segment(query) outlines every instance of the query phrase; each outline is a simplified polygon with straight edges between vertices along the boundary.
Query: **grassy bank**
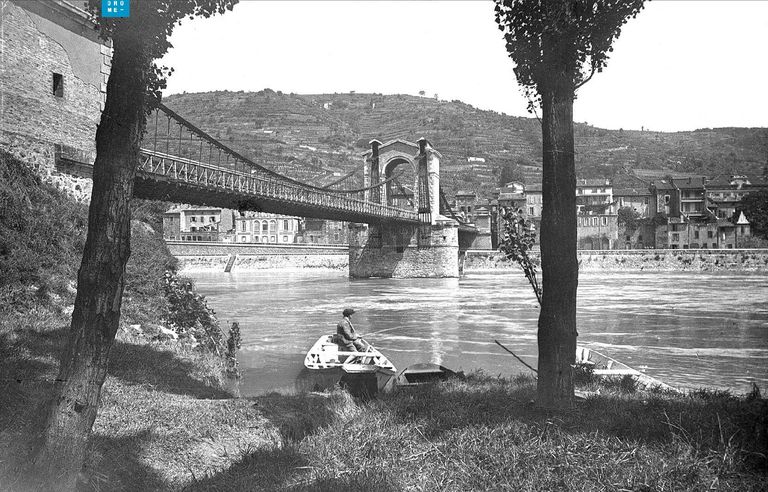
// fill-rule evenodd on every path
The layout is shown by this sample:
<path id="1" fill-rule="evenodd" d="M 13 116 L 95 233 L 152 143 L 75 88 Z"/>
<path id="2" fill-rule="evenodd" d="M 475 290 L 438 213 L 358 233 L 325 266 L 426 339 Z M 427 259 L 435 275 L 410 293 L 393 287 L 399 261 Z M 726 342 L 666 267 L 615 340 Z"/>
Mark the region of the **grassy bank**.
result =
<path id="1" fill-rule="evenodd" d="M 141 207 L 133 227 L 133 255 L 129 265 L 122 324 L 111 355 L 110 367 L 79 488 L 83 490 L 462 490 L 764 490 L 768 475 L 768 403 L 756 394 L 746 397 L 704 391 L 685 396 L 621 392 L 628 387 L 616 384 L 566 410 L 545 412 L 532 405 L 534 381 L 523 378 L 512 380 L 475 375 L 426 387 L 404 389 L 365 403 L 340 392 L 236 398 L 227 391 L 224 361 L 183 339 L 159 341 L 132 326 L 164 323 L 174 310 L 164 295 L 163 272 L 174 263 L 153 226 L 152 204 Z M 43 185 L 10 158 L 0 153 L 0 386 L 0 490 L 18 490 L 12 471 L 26 459 L 28 438 L 39 428 L 39 416 L 53 386 L 60 352 L 66 339 L 74 293 L 74 280 L 85 235 L 85 208 Z"/>

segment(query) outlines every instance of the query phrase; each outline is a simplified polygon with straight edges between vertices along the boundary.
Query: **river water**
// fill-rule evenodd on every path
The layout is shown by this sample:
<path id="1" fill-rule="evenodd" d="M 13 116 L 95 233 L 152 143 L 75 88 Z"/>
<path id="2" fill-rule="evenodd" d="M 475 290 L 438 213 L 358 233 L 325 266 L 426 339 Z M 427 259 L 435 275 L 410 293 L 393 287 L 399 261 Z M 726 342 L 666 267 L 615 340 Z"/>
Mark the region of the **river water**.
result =
<path id="1" fill-rule="evenodd" d="M 534 296 L 523 275 L 517 271 L 469 274 L 459 279 L 385 279 L 351 280 L 342 272 L 321 273 L 306 271 L 254 271 L 231 273 L 194 273 L 199 293 L 205 295 L 223 323 L 240 322 L 243 344 L 238 356 L 243 375 L 238 387 L 243 396 L 275 391 L 292 391 L 306 352 L 322 334 L 334 333 L 343 308 L 352 306 L 357 312 L 352 318 L 355 328 L 386 355 L 399 370 L 417 362 L 434 362 L 455 370 L 481 370 L 488 374 L 508 376 L 529 370 L 492 342 L 496 338 L 536 368 L 536 326 L 539 308 Z M 674 386 L 686 388 L 711 387 L 746 393 L 755 381 L 764 392 L 768 387 L 768 279 L 765 274 L 653 273 L 580 273 L 577 311 L 578 343 L 610 356 Z"/>

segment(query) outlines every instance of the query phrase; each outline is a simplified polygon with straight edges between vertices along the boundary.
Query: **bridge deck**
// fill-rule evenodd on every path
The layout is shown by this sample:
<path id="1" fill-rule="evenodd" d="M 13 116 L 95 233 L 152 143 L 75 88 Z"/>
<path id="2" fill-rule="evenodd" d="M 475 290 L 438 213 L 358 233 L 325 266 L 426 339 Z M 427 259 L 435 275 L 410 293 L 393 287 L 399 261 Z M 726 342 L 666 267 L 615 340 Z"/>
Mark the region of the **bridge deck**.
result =
<path id="1" fill-rule="evenodd" d="M 288 180 L 283 181 L 257 172 L 248 173 L 142 148 L 140 152 L 141 156 L 134 191 L 136 197 L 187 203 L 195 203 L 241 210 L 250 210 L 299 216 L 364 223 L 393 222 L 418 223 L 417 212 L 366 201 L 358 198 L 346 196 L 337 192 L 321 190 Z"/>

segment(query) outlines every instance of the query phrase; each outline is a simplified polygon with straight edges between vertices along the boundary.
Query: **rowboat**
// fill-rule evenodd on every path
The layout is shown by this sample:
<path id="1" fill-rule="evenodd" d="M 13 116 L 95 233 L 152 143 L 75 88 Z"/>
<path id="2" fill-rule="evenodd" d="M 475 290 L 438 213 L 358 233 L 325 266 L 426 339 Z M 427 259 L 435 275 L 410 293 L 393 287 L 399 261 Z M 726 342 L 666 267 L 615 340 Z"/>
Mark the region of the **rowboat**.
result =
<path id="1" fill-rule="evenodd" d="M 456 375 L 455 372 L 441 365 L 430 363 L 418 363 L 407 367 L 398 374 L 395 383 L 398 386 L 413 386 L 443 380 Z"/>
<path id="2" fill-rule="evenodd" d="M 576 353 L 576 363 L 585 365 L 591 367 L 593 376 L 606 377 L 617 377 L 632 376 L 641 388 L 648 389 L 658 389 L 669 391 L 677 392 L 678 390 L 653 377 L 639 371 L 625 364 L 603 354 L 588 348 L 581 346 L 577 346 Z"/>
<path id="3" fill-rule="evenodd" d="M 351 351 L 343 350 L 335 341 L 335 335 L 322 335 L 308 351 L 304 361 L 304 366 L 312 373 L 324 376 L 338 374 L 338 382 L 349 388 L 352 393 L 364 393 L 373 394 L 391 387 L 393 378 L 397 372 L 395 366 L 380 352 L 369 343 L 366 351 Z"/>

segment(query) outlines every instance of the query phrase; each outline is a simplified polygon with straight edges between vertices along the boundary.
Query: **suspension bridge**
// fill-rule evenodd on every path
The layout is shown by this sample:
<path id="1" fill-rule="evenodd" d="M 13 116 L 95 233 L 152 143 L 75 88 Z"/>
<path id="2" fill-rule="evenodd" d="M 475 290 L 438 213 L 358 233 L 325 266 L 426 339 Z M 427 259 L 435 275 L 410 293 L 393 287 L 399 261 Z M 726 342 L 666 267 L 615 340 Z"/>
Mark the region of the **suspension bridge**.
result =
<path id="1" fill-rule="evenodd" d="M 348 174 L 336 182 L 323 187 L 301 182 L 262 166 L 219 141 L 164 105 L 159 104 L 148 117 L 147 130 L 142 142 L 139 165 L 134 191 L 134 197 L 242 210 L 249 210 L 287 215 L 370 224 L 393 223 L 419 224 L 420 220 L 416 207 L 405 208 L 383 202 L 384 189 L 393 185 L 402 188 L 395 175 L 359 189 L 349 190 L 330 189 L 331 186 L 347 180 L 354 172 Z M 460 224 L 461 229 L 470 234 L 475 230 L 470 224 Z"/>
<path id="2" fill-rule="evenodd" d="M 355 189 L 333 189 L 356 173 L 350 173 L 327 186 L 300 182 L 257 163 L 216 139 L 161 103 L 150 114 L 140 150 L 140 159 L 134 189 L 134 197 L 225 208 L 243 211 L 254 211 L 349 222 L 349 268 L 351 277 L 458 277 L 461 256 L 469 247 L 478 231 L 472 224 L 462 223 L 450 208 L 440 188 L 439 163 L 441 156 L 423 137 L 416 144 L 401 139 L 387 142 L 371 141 L 371 150 L 363 154 L 363 187 Z M 407 173 L 412 180 L 412 192 L 403 186 L 399 179 Z"/>

